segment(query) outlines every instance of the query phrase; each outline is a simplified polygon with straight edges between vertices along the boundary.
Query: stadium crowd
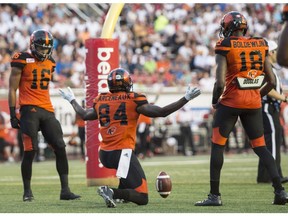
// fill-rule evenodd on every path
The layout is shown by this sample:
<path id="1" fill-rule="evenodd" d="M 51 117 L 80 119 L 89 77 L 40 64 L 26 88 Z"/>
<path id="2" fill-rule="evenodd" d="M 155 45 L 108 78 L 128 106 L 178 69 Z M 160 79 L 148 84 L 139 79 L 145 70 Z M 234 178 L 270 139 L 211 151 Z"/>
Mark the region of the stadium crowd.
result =
<path id="1" fill-rule="evenodd" d="M 121 67 L 126 68 L 132 73 L 134 82 L 139 86 L 184 86 L 189 83 L 200 87 L 202 91 L 211 91 L 214 83 L 214 48 L 218 37 L 219 24 L 223 14 L 232 10 L 240 11 L 248 19 L 249 29 L 248 35 L 260 36 L 277 41 L 281 25 L 281 4 L 264 3 L 250 4 L 197 4 L 193 3 L 183 4 L 125 4 L 113 37 L 120 39 Z M 0 4 L 0 88 L 8 88 L 8 79 L 10 71 L 10 60 L 12 54 L 29 48 L 30 34 L 35 30 L 41 28 L 49 30 L 54 35 L 54 57 L 57 63 L 54 81 L 50 87 L 54 88 L 68 86 L 76 88 L 83 88 L 85 84 L 84 76 L 85 72 L 85 50 L 84 43 L 87 38 L 100 37 L 106 14 L 109 8 L 105 4 L 101 7 L 102 13 L 92 10 L 97 4 L 41 4 L 29 3 L 25 4 Z M 284 70 L 280 76 L 284 85 L 288 84 L 288 72 Z"/>

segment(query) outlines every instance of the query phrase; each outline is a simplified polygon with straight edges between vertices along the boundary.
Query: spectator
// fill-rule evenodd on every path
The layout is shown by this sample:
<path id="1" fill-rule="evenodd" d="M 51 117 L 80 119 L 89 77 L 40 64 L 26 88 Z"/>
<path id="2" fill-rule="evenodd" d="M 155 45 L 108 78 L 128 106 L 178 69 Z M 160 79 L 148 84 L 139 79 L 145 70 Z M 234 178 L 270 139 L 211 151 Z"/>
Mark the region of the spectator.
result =
<path id="1" fill-rule="evenodd" d="M 14 159 L 12 155 L 11 154 L 10 150 L 11 144 L 8 142 L 7 141 L 8 130 L 6 126 L 6 123 L 4 115 L 3 114 L 5 113 L 0 110 L 0 159 L 1 157 L 4 161 L 13 162 L 14 162 Z"/>
<path id="2" fill-rule="evenodd" d="M 152 123 L 152 119 L 151 118 L 141 114 L 138 119 L 137 124 L 137 134 L 136 132 L 138 143 L 137 141 L 136 151 L 135 149 L 137 156 L 138 154 L 138 158 L 143 159 L 146 157 L 151 157 L 152 154 L 151 149 L 151 143 L 150 128 Z"/>
<path id="3" fill-rule="evenodd" d="M 218 11 L 237 10 L 241 10 L 248 14 L 253 14 L 249 20 L 250 35 L 261 35 L 270 39 L 277 39 L 281 28 L 280 21 L 281 8 L 279 4 L 249 4 L 249 8 L 245 3 L 233 4 L 179 4 L 156 4 L 150 3 L 140 4 L 134 3 L 132 4 L 125 4 L 120 17 L 121 31 L 116 31 L 114 35 L 120 39 L 120 53 L 122 57 L 126 55 L 125 62 L 121 62 L 121 65 L 127 65 L 130 69 L 131 59 L 127 53 L 136 53 L 136 49 L 140 49 L 138 59 L 142 59 L 148 51 L 152 54 L 155 60 L 165 52 L 170 52 L 174 56 L 169 56 L 169 60 L 178 55 L 179 48 L 188 42 L 192 42 L 193 57 L 186 57 L 192 65 L 190 72 L 196 68 L 207 71 L 213 66 L 211 59 L 214 59 L 213 54 L 213 47 L 219 36 L 215 32 L 218 28 L 218 24 L 221 18 Z M 69 13 L 68 4 L 19 4 L 4 4 L 0 5 L 1 9 L 0 16 L 0 36 L 5 40 L 5 52 L 10 58 L 14 50 L 28 49 L 29 35 L 36 27 L 46 28 L 53 33 L 55 40 L 55 59 L 69 58 L 72 65 L 76 60 L 75 53 L 79 54 L 85 58 L 85 51 L 84 42 L 87 38 L 100 36 L 102 26 L 104 19 L 100 18 L 96 19 L 88 4 L 78 4 L 82 11 L 89 16 L 90 20 L 84 20 L 79 16 L 74 13 Z M 64 78 L 56 79 L 53 88 L 66 85 L 71 82 L 66 81 L 67 77 L 70 77 L 72 72 L 64 71 L 68 68 L 58 66 L 57 71 L 58 74 L 65 74 Z M 183 82 L 179 81 L 179 77 L 175 77 L 175 81 L 171 82 L 164 79 L 165 85 L 185 85 Z M 6 88 L 8 80 L 2 78 L 0 84 L 0 88 Z M 137 19 L 140 26 L 135 35 L 132 34 Z M 65 45 L 70 46 L 72 44 L 75 48 L 74 52 L 70 52 Z M 8 71 L 0 69 L 1 74 L 6 78 Z M 286 75 L 283 84 L 288 85 Z M 145 63 L 140 60 L 140 67 Z M 102 13 L 106 14 L 107 10 L 103 9 Z M 137 61 L 133 61 L 134 66 Z M 142 71 L 141 67 L 137 69 Z"/>
<path id="4" fill-rule="evenodd" d="M 189 155 L 188 151 L 188 147 L 189 147 L 192 153 L 192 155 L 196 155 L 197 151 L 194 143 L 194 139 L 193 132 L 191 126 L 193 119 L 193 118 L 192 114 L 187 105 L 177 111 L 176 116 L 176 122 L 179 124 L 180 128 L 180 136 L 179 145 L 180 143 L 182 144 L 178 146 L 182 148 L 182 154 L 186 156 Z"/>

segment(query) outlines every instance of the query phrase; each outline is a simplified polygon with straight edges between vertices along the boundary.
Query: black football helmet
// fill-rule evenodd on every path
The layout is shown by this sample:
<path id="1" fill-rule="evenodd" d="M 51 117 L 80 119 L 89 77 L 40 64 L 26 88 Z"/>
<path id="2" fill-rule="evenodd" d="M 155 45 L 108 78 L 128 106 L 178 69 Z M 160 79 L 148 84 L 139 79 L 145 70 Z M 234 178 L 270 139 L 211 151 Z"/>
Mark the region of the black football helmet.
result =
<path id="1" fill-rule="evenodd" d="M 43 61 L 50 57 L 52 53 L 53 49 L 53 37 L 51 33 L 45 30 L 41 29 L 42 30 L 37 30 L 32 33 L 30 37 L 30 49 L 32 53 L 39 61 Z M 48 49 L 48 51 L 46 54 L 43 50 Z"/>
<path id="2" fill-rule="evenodd" d="M 122 68 L 115 68 L 117 69 L 113 69 L 108 75 L 107 80 L 109 90 L 111 93 L 123 91 L 126 92 L 130 92 L 131 88 L 133 85 L 131 77 L 129 72 Z"/>
<path id="3" fill-rule="evenodd" d="M 220 27 L 220 31 L 219 36 L 222 37 L 226 37 L 224 38 L 231 36 L 232 32 L 233 32 L 236 30 L 245 30 L 243 31 L 243 35 L 244 37 L 248 29 L 248 26 L 246 18 L 240 13 L 236 11 L 232 11 L 226 14 L 225 14 L 221 20 Z"/>

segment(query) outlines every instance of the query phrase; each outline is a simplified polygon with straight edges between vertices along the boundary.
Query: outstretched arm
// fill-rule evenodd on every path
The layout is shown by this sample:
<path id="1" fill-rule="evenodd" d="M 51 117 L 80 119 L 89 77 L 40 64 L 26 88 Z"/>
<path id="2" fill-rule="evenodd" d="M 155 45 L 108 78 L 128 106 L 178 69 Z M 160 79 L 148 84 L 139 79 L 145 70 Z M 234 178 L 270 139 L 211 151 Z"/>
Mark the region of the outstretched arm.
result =
<path id="1" fill-rule="evenodd" d="M 79 104 L 78 103 L 75 98 L 74 94 L 71 88 L 69 87 L 68 86 L 68 91 L 66 92 L 61 89 L 59 89 L 60 94 L 64 99 L 68 100 L 76 112 L 82 119 L 86 121 L 87 120 L 93 120 L 98 119 L 97 113 L 96 112 L 94 108 L 85 109 Z"/>
<path id="2" fill-rule="evenodd" d="M 84 109 L 75 99 L 70 102 L 72 106 L 76 112 L 82 119 L 86 121 L 87 120 L 93 120 L 98 119 L 98 117 L 96 112 L 94 108 Z"/>
<path id="3" fill-rule="evenodd" d="M 146 116 L 151 117 L 165 117 L 181 108 L 182 107 L 189 101 L 200 95 L 201 93 L 200 89 L 196 88 L 192 88 L 189 86 L 184 96 L 177 101 L 170 104 L 166 106 L 162 107 L 156 106 L 158 105 L 149 104 L 145 104 L 137 108 L 137 112 Z"/>

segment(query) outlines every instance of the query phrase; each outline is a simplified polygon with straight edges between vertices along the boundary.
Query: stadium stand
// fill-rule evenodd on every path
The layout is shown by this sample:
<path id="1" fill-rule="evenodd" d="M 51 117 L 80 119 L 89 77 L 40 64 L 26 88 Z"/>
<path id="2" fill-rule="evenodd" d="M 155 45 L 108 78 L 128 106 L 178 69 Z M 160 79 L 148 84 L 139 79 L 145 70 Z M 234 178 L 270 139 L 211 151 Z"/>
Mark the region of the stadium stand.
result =
<path id="1" fill-rule="evenodd" d="M 281 27 L 281 4 L 264 3 L 250 4 L 197 4 L 193 3 L 185 4 L 158 4 L 147 3 L 145 4 L 125 4 L 113 37 L 120 38 L 121 66 L 128 69 L 133 74 L 133 78 L 138 85 L 151 86 L 155 85 L 172 86 L 185 85 L 192 82 L 210 92 L 209 85 L 205 85 L 208 76 L 213 78 L 214 56 L 213 48 L 218 38 L 219 21 L 224 13 L 231 10 L 236 10 L 240 11 L 249 18 L 249 34 L 262 36 L 276 41 Z M 67 85 L 77 88 L 84 88 L 85 58 L 84 41 L 88 38 L 99 37 L 101 33 L 101 28 L 110 5 L 105 3 L 69 4 L 42 4 L 29 3 L 25 4 L 0 4 L 0 88 L 7 88 L 10 56 L 17 51 L 27 49 L 29 44 L 29 36 L 35 29 L 42 28 L 48 29 L 55 37 L 55 46 L 54 57 L 57 61 L 56 76 L 52 88 L 62 87 Z M 288 84 L 287 71 L 283 71 L 282 80 L 284 85 Z"/>

